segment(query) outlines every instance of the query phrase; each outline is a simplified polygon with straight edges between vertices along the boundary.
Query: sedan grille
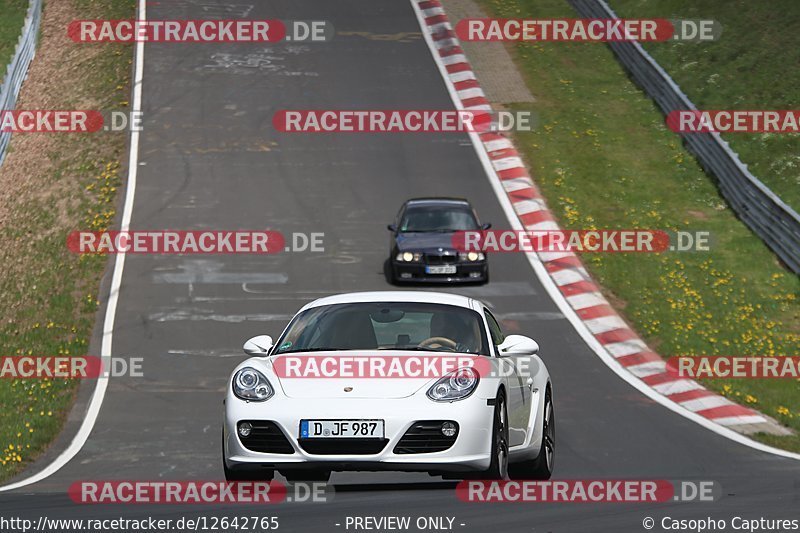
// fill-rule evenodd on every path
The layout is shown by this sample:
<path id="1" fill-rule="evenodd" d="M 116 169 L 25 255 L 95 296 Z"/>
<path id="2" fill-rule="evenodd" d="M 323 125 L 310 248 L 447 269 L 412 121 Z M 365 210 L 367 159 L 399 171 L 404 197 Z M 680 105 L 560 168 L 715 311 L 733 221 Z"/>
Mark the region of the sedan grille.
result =
<path id="1" fill-rule="evenodd" d="M 437 265 L 456 264 L 458 261 L 458 256 L 455 254 L 446 254 L 425 254 L 425 263 L 429 265 Z"/>
<path id="2" fill-rule="evenodd" d="M 442 425 L 445 421 L 422 421 L 414 423 L 407 431 L 398 443 L 394 449 L 394 454 L 411 454 L 440 452 L 448 449 L 455 443 L 458 433 L 450 437 L 444 436 L 441 431 Z"/>
<path id="3" fill-rule="evenodd" d="M 264 453 L 287 454 L 293 454 L 295 450 L 280 428 L 274 422 L 268 421 L 250 420 L 249 422 L 252 426 L 251 433 L 246 437 L 239 436 L 242 445 L 249 450 Z"/>

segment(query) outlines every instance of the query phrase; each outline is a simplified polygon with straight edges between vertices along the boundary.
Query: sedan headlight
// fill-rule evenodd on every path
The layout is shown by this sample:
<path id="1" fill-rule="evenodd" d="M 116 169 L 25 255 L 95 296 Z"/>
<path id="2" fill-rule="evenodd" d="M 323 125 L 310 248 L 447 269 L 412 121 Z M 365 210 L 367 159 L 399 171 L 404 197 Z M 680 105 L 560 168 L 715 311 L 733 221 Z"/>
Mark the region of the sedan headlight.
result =
<path id="1" fill-rule="evenodd" d="M 399 252 L 396 257 L 396 260 L 400 262 L 417 262 L 421 261 L 422 257 L 422 253 L 416 252 L 410 252 Z"/>
<path id="2" fill-rule="evenodd" d="M 240 399 L 252 401 L 264 401 L 273 396 L 274 392 L 273 388 L 265 376 L 257 370 L 251 367 L 245 367 L 235 373 L 232 384 L 234 394 Z"/>
<path id="3" fill-rule="evenodd" d="M 468 261 L 473 262 L 483 260 L 485 259 L 485 254 L 482 252 L 469 251 L 471 252 L 459 252 L 459 260 L 464 261 Z"/>
<path id="4" fill-rule="evenodd" d="M 427 395 L 431 400 L 440 402 L 461 400 L 471 395 L 476 388 L 479 382 L 479 374 L 473 369 L 468 367 L 459 369 L 440 379 L 427 391 Z"/>

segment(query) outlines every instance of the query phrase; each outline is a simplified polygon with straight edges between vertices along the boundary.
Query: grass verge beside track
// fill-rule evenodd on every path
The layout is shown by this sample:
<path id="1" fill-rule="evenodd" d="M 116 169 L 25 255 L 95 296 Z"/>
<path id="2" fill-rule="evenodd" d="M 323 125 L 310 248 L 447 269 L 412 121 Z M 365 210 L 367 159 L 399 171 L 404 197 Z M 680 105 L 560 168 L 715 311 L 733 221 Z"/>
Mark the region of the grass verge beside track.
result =
<path id="1" fill-rule="evenodd" d="M 94 134 L 16 134 L 12 139 L 8 157 L 0 170 L 0 302 L 0 355 L 85 355 L 95 319 L 99 281 L 108 258 L 72 255 L 66 248 L 66 236 L 70 231 L 89 228 L 102 231 L 113 221 L 121 171 L 120 162 L 125 155 L 127 133 L 98 133 Z M 72 43 L 65 33 L 68 22 L 75 19 L 130 19 L 135 12 L 133 0 L 66 0 L 45 3 L 41 42 L 17 106 L 21 109 L 127 109 L 133 47 L 116 44 L 82 45 Z M 57 435 L 72 404 L 78 383 L 73 380 L 4 380 L 0 380 L 0 481 L 10 478 L 42 453 Z"/>
<path id="2" fill-rule="evenodd" d="M 673 78 L 699 109 L 782 110 L 797 109 L 800 81 L 800 31 L 800 4 L 795 0 L 772 0 L 768 2 L 753 2 L 745 0 L 708 0 L 701 2 L 689 0 L 660 0 L 656 3 L 639 0 L 610 0 L 619 16 L 630 18 L 715 19 L 723 25 L 721 40 L 704 43 L 683 43 L 672 41 L 661 43 L 643 43 L 646 49 Z M 796 211 L 800 209 L 800 134 L 747 134 L 737 133 L 723 135 L 751 171 Z"/>
<path id="3" fill-rule="evenodd" d="M 0 30 L 0 84 L 2 84 L 2 80 L 5 75 L 6 68 L 12 57 L 19 38 L 21 34 L 27 11 L 29 4 L 28 0 L 0 0 Z"/>
<path id="4" fill-rule="evenodd" d="M 582 258 L 613 304 L 654 349 L 663 355 L 797 355 L 800 351 L 800 279 L 781 267 L 766 246 L 738 220 L 724 202 L 713 182 L 682 147 L 679 137 L 666 128 L 660 111 L 629 79 L 608 48 L 600 43 L 523 43 L 510 46 L 514 58 L 537 101 L 533 106 L 541 118 L 538 131 L 517 134 L 517 145 L 557 217 L 565 228 L 646 228 L 712 232 L 712 251 L 656 254 L 586 254 Z M 703 381 L 705 385 L 743 404 L 751 406 L 800 431 L 800 380 Z M 564 0 L 479 0 L 489 17 L 576 18 L 576 14 Z M 800 436 L 774 437 L 757 435 L 763 442 L 800 452 Z M 749 79 L 755 93 L 761 90 L 758 79 Z M 518 108 L 531 110 L 531 103 Z"/>

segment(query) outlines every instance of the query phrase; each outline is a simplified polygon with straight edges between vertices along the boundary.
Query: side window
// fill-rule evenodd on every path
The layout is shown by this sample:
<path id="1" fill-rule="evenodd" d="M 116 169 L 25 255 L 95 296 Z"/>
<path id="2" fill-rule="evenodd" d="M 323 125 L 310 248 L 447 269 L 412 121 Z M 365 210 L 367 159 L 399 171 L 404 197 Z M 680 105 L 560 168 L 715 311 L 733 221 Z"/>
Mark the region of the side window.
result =
<path id="1" fill-rule="evenodd" d="M 492 343 L 496 346 L 500 345 L 506 339 L 497 321 L 493 315 L 487 309 L 483 309 L 485 314 L 492 339 Z"/>
<path id="2" fill-rule="evenodd" d="M 402 206 L 398 212 L 395 218 L 395 226 L 399 229 L 397 230 L 402 230 L 401 223 L 402 225 L 405 211 L 405 206 Z"/>

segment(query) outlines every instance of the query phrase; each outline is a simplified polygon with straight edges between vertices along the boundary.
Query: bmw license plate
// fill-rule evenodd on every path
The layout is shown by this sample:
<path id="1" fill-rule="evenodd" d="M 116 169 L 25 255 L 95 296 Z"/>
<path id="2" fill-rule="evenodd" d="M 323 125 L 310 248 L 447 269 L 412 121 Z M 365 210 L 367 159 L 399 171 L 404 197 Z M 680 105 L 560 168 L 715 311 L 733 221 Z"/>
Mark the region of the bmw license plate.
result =
<path id="1" fill-rule="evenodd" d="M 300 429 L 300 438 L 384 438 L 384 420 L 301 420 Z"/>
<path id="2" fill-rule="evenodd" d="M 429 265 L 424 268 L 427 274 L 456 274 L 456 265 L 440 265 L 442 266 L 434 265 Z"/>

